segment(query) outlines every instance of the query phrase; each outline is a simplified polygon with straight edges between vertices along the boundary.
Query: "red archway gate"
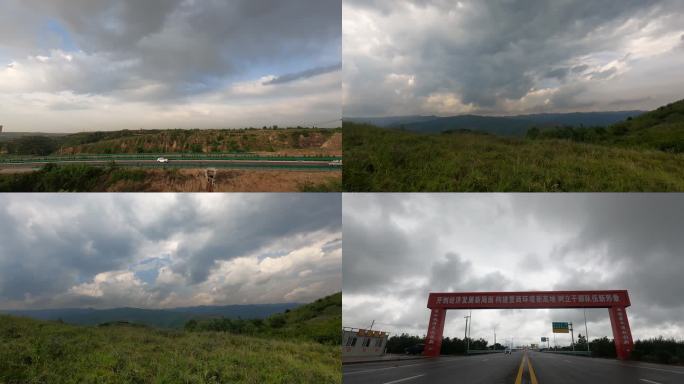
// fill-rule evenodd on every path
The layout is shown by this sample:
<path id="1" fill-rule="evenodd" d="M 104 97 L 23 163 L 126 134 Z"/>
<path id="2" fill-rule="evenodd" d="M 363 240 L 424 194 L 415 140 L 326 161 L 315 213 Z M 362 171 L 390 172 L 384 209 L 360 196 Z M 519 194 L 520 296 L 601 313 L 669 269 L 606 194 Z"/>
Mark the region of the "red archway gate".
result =
<path id="1" fill-rule="evenodd" d="M 518 292 L 469 292 L 447 293 L 430 293 L 427 306 L 431 311 L 429 326 L 425 344 L 424 355 L 434 357 L 440 355 L 444 323 L 447 309 L 528 309 L 551 308 L 608 308 L 618 359 L 628 359 L 633 348 L 633 342 L 625 308 L 631 305 L 627 290 L 601 290 L 599 291 L 540 291 Z"/>

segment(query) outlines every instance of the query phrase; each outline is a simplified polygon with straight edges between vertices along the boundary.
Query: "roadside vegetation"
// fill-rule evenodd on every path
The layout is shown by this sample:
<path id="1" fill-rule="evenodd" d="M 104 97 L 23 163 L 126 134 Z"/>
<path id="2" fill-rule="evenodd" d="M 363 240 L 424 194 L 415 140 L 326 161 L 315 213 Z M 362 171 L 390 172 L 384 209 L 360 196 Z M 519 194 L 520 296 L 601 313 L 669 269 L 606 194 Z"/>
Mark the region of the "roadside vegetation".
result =
<path id="1" fill-rule="evenodd" d="M 639 147 L 583 143 L 565 139 L 514 138 L 464 132 L 458 132 L 430 135 L 378 128 L 363 124 L 344 123 L 344 141 L 345 167 L 343 179 L 344 190 L 352 192 L 373 191 L 423 191 L 427 192 L 456 191 L 471 191 L 475 192 L 498 191 L 507 192 L 544 191 L 684 191 L 684 154 Z"/>
<path id="2" fill-rule="evenodd" d="M 659 337 L 634 341 L 634 349 L 631 356 L 631 360 L 665 364 L 671 364 L 684 365 L 684 341 Z M 425 338 L 413 335 L 404 334 L 390 337 L 387 344 L 387 353 L 403 354 L 406 348 L 419 344 L 424 344 Z M 616 358 L 614 341 L 606 337 L 593 339 L 589 343 L 589 348 L 592 357 Z M 443 338 L 441 349 L 441 355 L 465 355 L 467 348 L 467 339 L 451 338 Z M 494 349 L 485 339 L 470 339 L 470 350 L 476 350 Z M 587 351 L 586 338 L 580 334 L 573 350 L 582 351 Z M 560 351 L 573 351 L 572 346 L 565 346 L 556 349 Z M 504 346 L 497 343 L 496 350 L 504 349 Z"/>
<path id="3" fill-rule="evenodd" d="M 104 167 L 94 167 L 86 165 L 75 165 L 77 164 L 59 166 L 54 164 L 48 164 L 36 172 L 0 175 L 0 192 L 99 192 L 106 191 L 111 187 L 115 185 L 125 186 L 128 191 L 143 191 L 145 186 L 146 171 L 141 169 L 119 168 L 114 166 Z"/>
<path id="4" fill-rule="evenodd" d="M 98 167 L 82 164 L 72 164 L 64 165 L 48 164 L 37 171 L 0 174 L 0 192 L 151 192 L 166 191 L 170 192 L 245 191 L 338 192 L 342 190 L 341 182 L 342 178 L 341 172 L 337 171 L 243 170 L 219 169 L 214 179 L 214 184 L 211 188 L 203 170 L 168 168 L 136 168 L 120 167 L 113 164 L 106 167 Z"/>
<path id="5" fill-rule="evenodd" d="M 113 322 L 89 327 L 0 315 L 0 382 L 5 383 L 334 383 L 342 383 L 339 345 L 338 341 L 341 325 L 341 294 L 336 294 L 264 321 L 263 331 L 239 332 L 228 329 L 208 329 L 205 325 L 237 324 L 223 319 L 189 322 L 185 331 L 153 328 L 145 326 L 120 322 Z"/>

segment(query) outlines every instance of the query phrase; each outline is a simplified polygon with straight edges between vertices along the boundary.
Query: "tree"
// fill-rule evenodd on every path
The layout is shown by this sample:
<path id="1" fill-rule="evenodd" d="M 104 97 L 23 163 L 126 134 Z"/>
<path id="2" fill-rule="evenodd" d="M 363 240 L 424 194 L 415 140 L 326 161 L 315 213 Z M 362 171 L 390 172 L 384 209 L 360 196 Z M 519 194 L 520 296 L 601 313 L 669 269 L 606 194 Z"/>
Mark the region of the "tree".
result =
<path id="1" fill-rule="evenodd" d="M 582 351 L 587 350 L 587 342 L 586 337 L 581 334 L 578 334 L 578 338 L 576 343 L 575 346 L 575 350 L 577 350 Z"/>
<path id="2" fill-rule="evenodd" d="M 526 136 L 530 139 L 536 139 L 539 137 L 541 132 L 539 128 L 537 127 L 533 127 L 529 129 L 528 130 Z"/>

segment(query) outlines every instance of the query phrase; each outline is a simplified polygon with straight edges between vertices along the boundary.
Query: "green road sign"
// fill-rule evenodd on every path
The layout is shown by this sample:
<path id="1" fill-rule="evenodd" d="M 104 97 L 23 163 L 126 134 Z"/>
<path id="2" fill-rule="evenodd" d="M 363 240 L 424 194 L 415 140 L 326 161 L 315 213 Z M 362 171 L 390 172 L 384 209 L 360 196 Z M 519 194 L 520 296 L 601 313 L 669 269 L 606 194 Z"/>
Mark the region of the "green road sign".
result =
<path id="1" fill-rule="evenodd" d="M 567 322 L 554 322 L 553 321 L 552 326 L 553 333 L 569 333 L 569 323 Z"/>

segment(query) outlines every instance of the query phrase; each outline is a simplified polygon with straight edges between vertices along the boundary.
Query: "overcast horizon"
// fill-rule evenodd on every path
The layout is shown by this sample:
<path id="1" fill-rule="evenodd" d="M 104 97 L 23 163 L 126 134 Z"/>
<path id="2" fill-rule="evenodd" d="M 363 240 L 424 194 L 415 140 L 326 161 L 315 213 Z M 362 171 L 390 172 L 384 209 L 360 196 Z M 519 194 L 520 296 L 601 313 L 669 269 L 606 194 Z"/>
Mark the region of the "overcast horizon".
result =
<path id="1" fill-rule="evenodd" d="M 148 308 L 167 308 L 205 305 L 307 303 L 342 290 L 341 196 L 337 194 L 241 194 L 61 194 L 3 194 L 0 200 L 0 309 L 103 308 L 127 307 Z"/>
<path id="2" fill-rule="evenodd" d="M 684 78 L 680 75 L 684 62 L 684 3 L 676 0 L 617 0 L 552 2 L 540 0 L 531 1 L 419 0 L 344 0 L 343 5 L 343 117 L 381 117 L 415 115 L 449 116 L 467 114 L 500 116 L 522 114 L 638 110 L 647 111 L 684 98 Z"/>
<path id="3" fill-rule="evenodd" d="M 684 339 L 684 302 L 680 294 L 684 288 L 684 238 L 680 235 L 684 224 L 684 195 L 674 194 L 345 194 L 343 217 L 344 254 L 343 265 L 343 326 L 367 328 L 375 321 L 374 329 L 397 334 L 425 335 L 430 312 L 427 308 L 428 292 L 521 291 L 627 289 L 633 304 L 627 310 L 634 339 L 662 336 Z M 585 334 L 583 309 L 527 309 L 523 310 L 473 310 L 472 338 L 486 338 L 492 345 L 495 326 L 498 342 L 515 338 L 516 343 L 538 343 L 541 336 L 552 337 L 551 321 L 569 321 L 574 323 L 576 336 Z M 607 309 L 586 309 L 590 339 L 606 336 L 613 338 Z M 447 312 L 444 336 L 463 338 L 467 310 L 451 310 Z M 570 345 L 570 335 L 556 335 L 559 345 Z"/>
<path id="4" fill-rule="evenodd" d="M 236 1 L 152 0 L 143 2 L 131 0 L 5 0 L 0 7 L 0 123 L 6 132 L 68 132 L 127 129 L 218 128 L 237 128 L 271 126 L 305 126 L 336 127 L 341 125 L 341 0 Z"/>

